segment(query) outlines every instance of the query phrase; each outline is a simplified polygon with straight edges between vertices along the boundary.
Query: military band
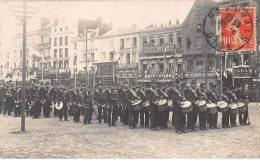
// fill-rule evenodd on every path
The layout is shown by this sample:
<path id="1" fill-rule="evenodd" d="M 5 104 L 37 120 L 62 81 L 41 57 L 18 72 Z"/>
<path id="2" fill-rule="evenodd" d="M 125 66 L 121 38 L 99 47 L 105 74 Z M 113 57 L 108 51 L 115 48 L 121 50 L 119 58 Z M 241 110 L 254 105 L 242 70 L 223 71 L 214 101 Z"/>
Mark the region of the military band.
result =
<path id="1" fill-rule="evenodd" d="M 145 83 L 139 82 L 131 84 L 126 83 L 120 84 L 111 83 L 106 85 L 99 83 L 93 88 L 92 86 L 84 87 L 70 85 L 68 86 L 52 86 L 48 83 L 35 84 L 30 81 L 26 86 L 26 97 L 25 101 L 26 116 L 34 118 L 57 116 L 59 120 L 69 121 L 69 116 L 73 116 L 73 122 L 78 123 L 83 115 L 82 125 L 92 124 L 92 120 L 93 112 L 97 111 L 97 117 L 98 123 L 106 123 L 108 127 L 117 125 L 121 122 L 123 126 L 128 125 L 131 130 L 138 127 L 145 128 L 149 128 L 154 131 L 162 129 L 168 128 L 170 122 L 175 129 L 175 132 L 179 134 L 197 131 L 196 126 L 202 131 L 210 129 L 219 129 L 218 125 L 221 124 L 222 128 L 230 128 L 236 126 L 237 115 L 241 126 L 250 125 L 248 118 L 248 98 L 243 87 L 237 89 L 233 88 L 224 88 L 222 95 L 218 94 L 216 88 L 216 84 L 210 83 L 208 89 L 206 84 L 202 83 L 198 86 L 196 80 L 192 80 L 190 86 L 185 83 L 181 83 L 179 80 L 169 82 L 161 83 L 153 81 L 150 83 Z M 13 115 L 16 117 L 21 117 L 21 84 L 7 83 L 0 88 L 0 112 L 4 115 Z M 222 114 L 222 123 L 217 123 L 219 114 Z"/>

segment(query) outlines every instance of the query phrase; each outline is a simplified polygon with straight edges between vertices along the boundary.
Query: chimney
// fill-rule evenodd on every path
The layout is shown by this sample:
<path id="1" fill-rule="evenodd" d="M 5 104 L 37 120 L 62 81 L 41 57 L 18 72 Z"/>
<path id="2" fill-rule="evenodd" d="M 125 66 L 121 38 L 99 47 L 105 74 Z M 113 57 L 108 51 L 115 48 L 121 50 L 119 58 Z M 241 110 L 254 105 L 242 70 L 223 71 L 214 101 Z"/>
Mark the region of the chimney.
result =
<path id="1" fill-rule="evenodd" d="M 179 24 L 179 20 L 177 18 L 175 22 L 177 24 Z"/>

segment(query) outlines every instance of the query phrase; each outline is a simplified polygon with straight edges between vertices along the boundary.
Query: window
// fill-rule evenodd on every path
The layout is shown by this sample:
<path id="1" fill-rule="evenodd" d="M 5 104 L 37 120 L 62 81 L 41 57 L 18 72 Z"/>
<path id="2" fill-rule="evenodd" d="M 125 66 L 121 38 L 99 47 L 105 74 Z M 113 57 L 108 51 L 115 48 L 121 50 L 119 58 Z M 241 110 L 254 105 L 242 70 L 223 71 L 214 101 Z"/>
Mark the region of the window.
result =
<path id="1" fill-rule="evenodd" d="M 110 52 L 110 61 L 114 61 L 114 56 L 113 52 Z"/>
<path id="2" fill-rule="evenodd" d="M 136 53 L 132 53 L 132 62 L 135 63 L 136 63 Z"/>
<path id="3" fill-rule="evenodd" d="M 64 63 L 64 68 L 67 69 L 69 68 L 69 60 L 65 60 Z"/>
<path id="4" fill-rule="evenodd" d="M 168 69 L 171 70 L 172 68 L 172 64 L 170 62 L 168 65 Z"/>
<path id="5" fill-rule="evenodd" d="M 68 36 L 66 36 L 65 39 L 65 45 L 68 45 Z"/>
<path id="6" fill-rule="evenodd" d="M 59 69 L 63 69 L 63 61 L 59 61 Z"/>
<path id="7" fill-rule="evenodd" d="M 62 32 L 62 28 L 60 28 L 61 33 Z"/>
<path id="8" fill-rule="evenodd" d="M 196 48 L 200 48 L 201 46 L 201 36 L 196 36 L 195 39 L 195 46 Z"/>
<path id="9" fill-rule="evenodd" d="M 105 52 L 102 52 L 101 55 L 103 58 L 104 61 L 105 59 Z"/>
<path id="10" fill-rule="evenodd" d="M 57 30 L 58 29 L 53 30 L 56 32 Z"/>
<path id="11" fill-rule="evenodd" d="M 91 53 L 91 61 L 94 61 L 95 59 L 94 53 Z"/>
<path id="12" fill-rule="evenodd" d="M 57 61 L 53 61 L 53 68 L 56 69 L 57 67 Z"/>
<path id="13" fill-rule="evenodd" d="M 63 38 L 61 36 L 59 39 L 59 45 L 62 46 L 63 44 Z"/>
<path id="14" fill-rule="evenodd" d="M 160 46 L 164 45 L 164 39 L 162 38 L 160 38 L 160 44 L 159 42 Z"/>
<path id="15" fill-rule="evenodd" d="M 153 62 L 151 65 L 152 68 L 155 68 L 155 64 Z"/>
<path id="16" fill-rule="evenodd" d="M 196 32 L 201 32 L 202 31 L 202 27 L 200 23 L 196 25 Z"/>
<path id="17" fill-rule="evenodd" d="M 193 72 L 193 59 L 187 59 L 187 72 Z"/>
<path id="18" fill-rule="evenodd" d="M 44 42 L 44 36 L 41 36 L 41 40 L 40 44 L 43 44 Z"/>
<path id="19" fill-rule="evenodd" d="M 207 66 L 208 64 L 207 68 L 208 66 L 208 71 L 216 71 L 215 59 L 211 58 L 208 58 L 208 62 Z"/>
<path id="20" fill-rule="evenodd" d="M 249 55 L 247 54 L 243 54 L 243 61 L 242 65 L 249 65 Z"/>
<path id="21" fill-rule="evenodd" d="M 68 48 L 65 48 L 65 57 L 68 57 Z"/>
<path id="22" fill-rule="evenodd" d="M 187 37 L 189 38 L 186 38 L 186 49 L 189 50 L 191 49 L 191 43 L 192 45 L 191 38 Z"/>
<path id="23" fill-rule="evenodd" d="M 66 26 L 65 31 L 68 31 L 68 27 L 67 28 Z"/>
<path id="24" fill-rule="evenodd" d="M 57 49 L 54 49 L 54 58 L 57 58 Z"/>
<path id="25" fill-rule="evenodd" d="M 237 66 L 238 64 L 238 56 L 235 56 L 234 54 L 233 59 L 233 66 Z M 221 63 L 224 64 L 224 63 L 225 62 Z"/>
<path id="26" fill-rule="evenodd" d="M 177 41 L 178 43 L 177 47 L 178 45 L 178 48 L 182 48 L 182 37 L 178 35 Z"/>
<path id="27" fill-rule="evenodd" d="M 205 69 L 204 70 L 205 67 L 204 62 L 204 58 L 200 58 L 196 59 L 195 71 L 198 72 L 204 71 Z"/>
<path id="28" fill-rule="evenodd" d="M 145 37 L 142 38 L 143 43 L 143 47 L 144 49 L 147 45 L 147 38 Z"/>
<path id="29" fill-rule="evenodd" d="M 172 43 L 173 43 L 173 34 L 169 34 L 168 38 L 169 36 L 169 41 L 167 42 Z"/>
<path id="30" fill-rule="evenodd" d="M 74 43 L 74 49 L 77 49 L 77 43 Z"/>
<path id="31" fill-rule="evenodd" d="M 164 71 L 164 65 L 165 64 L 161 63 L 159 65 L 159 71 L 162 72 Z"/>
<path id="32" fill-rule="evenodd" d="M 181 71 L 182 73 L 182 64 L 178 64 L 177 71 L 178 75 Z"/>
<path id="33" fill-rule="evenodd" d="M 59 56 L 60 58 L 63 57 L 63 49 L 59 49 Z"/>
<path id="34" fill-rule="evenodd" d="M 120 39 L 120 49 L 124 49 L 124 39 Z"/>
<path id="35" fill-rule="evenodd" d="M 126 48 L 130 48 L 130 38 L 127 38 L 126 41 Z"/>
<path id="36" fill-rule="evenodd" d="M 126 63 L 129 64 L 130 62 L 130 53 L 127 53 L 126 56 Z"/>
<path id="37" fill-rule="evenodd" d="M 143 70 L 147 70 L 147 64 L 143 64 Z"/>
<path id="38" fill-rule="evenodd" d="M 57 46 L 57 38 L 54 38 L 54 46 Z"/>
<path id="39" fill-rule="evenodd" d="M 137 38 L 135 36 L 132 41 L 132 46 L 134 49 L 137 45 Z"/>
<path id="40" fill-rule="evenodd" d="M 155 41 L 154 36 L 151 36 L 150 39 L 150 44 L 154 45 L 155 43 Z"/>

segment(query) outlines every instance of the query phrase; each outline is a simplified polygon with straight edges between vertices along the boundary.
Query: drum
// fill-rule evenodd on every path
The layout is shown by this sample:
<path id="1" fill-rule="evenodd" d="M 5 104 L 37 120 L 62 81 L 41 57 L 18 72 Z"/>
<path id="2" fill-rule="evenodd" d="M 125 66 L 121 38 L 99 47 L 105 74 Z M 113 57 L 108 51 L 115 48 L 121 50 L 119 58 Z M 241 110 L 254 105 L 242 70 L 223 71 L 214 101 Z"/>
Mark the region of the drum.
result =
<path id="1" fill-rule="evenodd" d="M 192 103 L 189 101 L 185 101 L 180 104 L 182 104 L 181 107 L 182 108 L 180 112 L 186 114 L 192 111 Z"/>
<path id="2" fill-rule="evenodd" d="M 238 104 L 238 109 L 239 113 L 244 113 L 246 111 L 246 107 L 244 102 L 240 102 L 236 103 Z"/>
<path id="3" fill-rule="evenodd" d="M 54 105 L 57 110 L 61 110 L 63 106 L 63 102 L 61 100 L 58 104 L 58 102 Z"/>
<path id="4" fill-rule="evenodd" d="M 199 100 L 195 102 L 195 103 L 197 107 L 197 111 L 199 112 L 203 112 L 207 110 L 207 105 L 205 100 Z"/>
<path id="5" fill-rule="evenodd" d="M 216 109 L 217 105 L 213 103 L 208 103 L 207 106 L 207 113 L 211 114 L 215 114 L 217 111 L 217 107 Z"/>
<path id="6" fill-rule="evenodd" d="M 228 103 L 225 101 L 219 101 L 217 104 L 217 110 L 222 113 L 229 111 L 228 110 Z"/>
<path id="7" fill-rule="evenodd" d="M 143 107 L 149 107 L 150 105 L 149 101 L 145 101 L 143 104 Z"/>
<path id="8" fill-rule="evenodd" d="M 142 100 L 135 100 L 133 101 L 132 102 L 133 110 L 138 111 L 140 111 L 142 108 Z"/>
<path id="9" fill-rule="evenodd" d="M 168 106 L 167 101 L 166 99 L 161 99 L 163 100 L 159 100 L 157 103 L 159 112 L 160 111 L 162 111 L 166 110 L 167 106 Z"/>
<path id="10" fill-rule="evenodd" d="M 239 105 L 235 103 L 231 103 L 230 105 L 229 103 L 229 108 L 231 109 L 229 109 L 231 114 L 235 114 L 239 113 L 238 106 Z"/>

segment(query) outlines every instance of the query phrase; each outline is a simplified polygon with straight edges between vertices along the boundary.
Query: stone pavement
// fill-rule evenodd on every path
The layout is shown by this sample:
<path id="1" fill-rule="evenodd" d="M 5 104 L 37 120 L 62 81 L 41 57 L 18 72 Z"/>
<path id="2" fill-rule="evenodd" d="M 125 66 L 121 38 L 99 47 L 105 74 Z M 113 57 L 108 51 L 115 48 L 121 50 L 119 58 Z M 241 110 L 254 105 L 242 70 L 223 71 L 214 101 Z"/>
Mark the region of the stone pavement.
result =
<path id="1" fill-rule="evenodd" d="M 95 119 L 91 125 L 83 125 L 80 123 L 73 123 L 71 116 L 69 121 L 64 121 L 60 122 L 57 118 L 49 118 L 33 119 L 26 117 L 26 133 L 19 133 L 21 120 L 17 118 L 9 116 L 0 116 L 0 158 L 78 158 L 260 158 L 260 107 L 250 103 L 250 120 L 252 124 L 249 126 L 239 126 L 234 128 L 193 132 L 185 134 L 175 134 L 173 128 L 155 131 L 143 128 L 131 129 L 118 123 L 118 127 L 108 127 L 103 123 L 97 125 Z M 219 112 L 219 124 L 222 116 Z"/>

